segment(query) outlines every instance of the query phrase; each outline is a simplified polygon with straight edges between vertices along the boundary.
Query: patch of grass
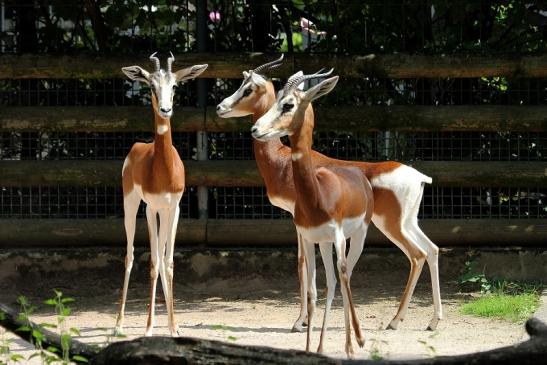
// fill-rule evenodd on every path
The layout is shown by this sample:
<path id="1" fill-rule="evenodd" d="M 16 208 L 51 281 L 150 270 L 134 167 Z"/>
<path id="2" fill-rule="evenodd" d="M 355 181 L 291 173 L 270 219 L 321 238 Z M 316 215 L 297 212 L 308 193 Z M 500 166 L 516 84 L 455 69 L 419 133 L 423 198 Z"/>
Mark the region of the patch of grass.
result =
<path id="1" fill-rule="evenodd" d="M 482 317 L 493 317 L 516 322 L 522 322 L 529 318 L 539 306 L 540 302 L 539 296 L 537 292 L 533 292 L 518 294 L 508 294 L 498 293 L 486 295 L 472 302 L 464 304 L 459 311 L 464 314 L 469 314 Z"/>

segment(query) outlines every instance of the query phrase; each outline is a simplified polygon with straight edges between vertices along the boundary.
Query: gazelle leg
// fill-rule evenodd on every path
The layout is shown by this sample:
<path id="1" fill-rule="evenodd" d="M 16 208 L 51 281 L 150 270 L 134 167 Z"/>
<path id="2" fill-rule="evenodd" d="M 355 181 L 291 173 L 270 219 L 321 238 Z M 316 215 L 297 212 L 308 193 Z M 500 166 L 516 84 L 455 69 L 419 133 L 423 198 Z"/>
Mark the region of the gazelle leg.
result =
<path id="1" fill-rule="evenodd" d="M 174 263 L 173 258 L 174 252 L 174 248 L 177 226 L 180 213 L 180 208 L 177 202 L 176 208 L 170 210 L 167 243 L 164 260 L 164 269 L 166 274 L 167 282 L 168 294 L 166 294 L 167 302 L 168 322 L 171 335 L 176 337 L 178 334 L 178 326 L 177 326 L 174 314 L 174 304 L 173 285 Z"/>
<path id="2" fill-rule="evenodd" d="M 306 322 L 308 309 L 307 306 L 307 270 L 305 262 L 305 257 L 302 245 L 303 245 L 301 234 L 297 234 L 298 240 L 298 273 L 299 277 L 300 297 L 300 302 L 301 306 L 300 310 L 300 314 L 298 318 L 295 322 L 292 328 L 292 332 L 304 332 L 303 324 Z"/>
<path id="3" fill-rule="evenodd" d="M 406 286 L 401 299 L 397 313 L 388 326 L 387 329 L 397 329 L 400 322 L 404 320 L 407 312 L 409 303 L 422 270 L 426 258 L 426 254 L 415 241 L 414 235 L 406 233 L 406 230 L 401 227 L 400 232 L 400 236 L 397 241 L 404 245 L 406 249 L 407 256 L 410 262 L 410 271 Z"/>
<path id="4" fill-rule="evenodd" d="M 307 275 L 308 283 L 307 287 L 308 291 L 308 323 L 306 343 L 306 351 L 310 351 L 311 335 L 312 327 L 312 322 L 315 306 L 317 295 L 315 284 L 315 247 L 313 242 L 307 242 L 304 238 L 302 241 L 302 247 L 304 252 L 307 271 Z"/>
<path id="5" fill-rule="evenodd" d="M 439 322 L 443 316 L 441 298 L 440 294 L 439 273 L 438 264 L 439 250 L 437 246 L 425 235 L 416 222 L 412 226 L 412 231 L 416 239 L 420 241 L 427 252 L 427 257 L 426 259 L 429 267 L 432 287 L 432 292 L 434 308 L 434 315 L 429 324 L 426 330 L 435 330 Z"/>
<path id="6" fill-rule="evenodd" d="M 150 241 L 150 301 L 149 312 L 145 336 L 151 336 L 155 322 L 155 308 L 156 288 L 157 280 L 159 273 L 159 256 L 158 233 L 156 216 L 156 212 L 152 210 L 148 205 L 146 211 L 146 212 Z"/>
<path id="7" fill-rule="evenodd" d="M 335 243 L 337 258 L 337 264 L 341 285 L 341 289 L 343 297 L 346 333 L 346 344 L 345 348 L 348 358 L 353 358 L 354 354 L 351 339 L 350 314 L 357 341 L 360 347 L 364 346 L 364 340 L 361 333 L 360 326 L 356 313 L 352 299 L 349 278 L 347 272 L 347 260 L 345 254 L 346 242 L 341 227 L 337 233 L 337 239 Z"/>
<path id="8" fill-rule="evenodd" d="M 368 229 L 368 224 L 364 223 L 362 229 L 358 229 L 351 237 L 350 242 L 350 247 L 348 252 L 347 261 L 347 270 L 348 276 L 350 279 L 354 268 L 362 253 L 366 236 Z"/>
<path id="9" fill-rule="evenodd" d="M 132 191 L 128 195 L 124 197 L 124 223 L 127 241 L 127 251 L 125 259 L 125 272 L 119 314 L 117 319 L 115 332 L 120 335 L 123 329 L 125 306 L 127 297 L 128 285 L 134 259 L 134 240 L 136 224 L 136 216 L 140 202 L 140 198 L 136 192 Z"/>
<path id="10" fill-rule="evenodd" d="M 319 344 L 317 352 L 323 353 L 323 343 L 326 333 L 328 322 L 328 318 L 334 296 L 336 285 L 336 279 L 333 262 L 332 251 L 332 243 L 323 243 L 319 245 L 322 259 L 325 269 L 327 288 L 327 295 L 325 307 L 325 311 L 324 315 Z"/>

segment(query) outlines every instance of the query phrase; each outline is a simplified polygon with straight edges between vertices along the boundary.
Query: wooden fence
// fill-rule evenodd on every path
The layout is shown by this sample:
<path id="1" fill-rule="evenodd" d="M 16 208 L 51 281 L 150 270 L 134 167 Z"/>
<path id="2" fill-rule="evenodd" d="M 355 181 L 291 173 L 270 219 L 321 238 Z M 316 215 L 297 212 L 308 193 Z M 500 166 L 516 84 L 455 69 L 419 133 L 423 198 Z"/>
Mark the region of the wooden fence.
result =
<path id="1" fill-rule="evenodd" d="M 316 125 L 319 130 L 368 131 L 547 131 L 547 106 L 486 106 L 393 106 L 316 108 Z M 338 74 L 348 77 L 379 76 L 394 78 L 425 77 L 469 77 L 492 76 L 523 77 L 547 77 L 547 56 L 512 57 L 414 56 L 405 55 L 349 57 L 295 55 L 288 56 L 285 65 L 276 72 L 278 76 L 286 76 L 297 70 L 315 70 L 325 65 L 335 65 Z M 0 107 L 0 132 L 25 131 L 103 132 L 126 131 L 151 131 L 153 126 L 151 107 Z M 44 219 L 40 220 L 0 219 L 0 247 L 27 245 L 124 245 L 125 236 L 122 219 Z M 547 187 L 547 162 L 509 161 L 419 161 L 411 164 L 432 178 L 438 186 L 489 187 Z M 547 240 L 547 221 L 538 219 L 443 219 L 420 221 L 424 231 L 439 245 L 544 245 Z M 122 161 L 6 161 L 0 161 L 0 186 L 35 186 L 39 185 L 90 186 L 99 185 L 120 186 Z M 289 244 L 295 241 L 295 231 L 289 220 L 260 220 L 180 219 L 178 243 L 220 245 L 243 244 Z M 0 78 L 87 78 L 122 77 L 119 70 L 122 65 L 145 63 L 148 58 L 102 58 L 23 55 L 19 56 L 0 56 Z M 253 161 L 185 161 L 188 185 L 207 186 L 261 186 L 263 182 Z M 250 126 L 250 119 L 219 119 L 212 108 L 177 108 L 172 121 L 174 131 L 213 132 L 247 131 Z M 186 54 L 175 57 L 180 65 L 208 62 L 210 66 L 203 77 L 216 78 L 240 78 L 241 71 L 275 56 L 258 54 Z M 372 228 L 366 243 L 385 244 L 388 240 Z M 140 222 L 137 231 L 137 243 L 144 244 L 147 238 L 145 222 Z"/>

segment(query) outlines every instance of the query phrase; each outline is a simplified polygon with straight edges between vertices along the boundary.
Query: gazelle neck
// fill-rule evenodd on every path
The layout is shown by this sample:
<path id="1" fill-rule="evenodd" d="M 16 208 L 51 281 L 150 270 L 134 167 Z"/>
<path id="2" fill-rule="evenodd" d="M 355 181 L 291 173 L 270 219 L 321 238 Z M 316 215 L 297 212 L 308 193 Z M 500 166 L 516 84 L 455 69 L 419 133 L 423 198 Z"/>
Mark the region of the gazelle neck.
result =
<path id="1" fill-rule="evenodd" d="M 314 113 L 310 103 L 307 106 L 301 105 L 293 117 L 295 132 L 291 137 L 291 155 L 294 181 L 297 197 L 303 197 L 303 202 L 312 206 L 316 206 L 318 199 L 318 184 L 314 167 L 312 163 L 311 150 L 313 137 L 314 121 Z"/>
<path id="2" fill-rule="evenodd" d="M 256 160 L 259 164 L 259 168 L 263 174 L 263 166 L 261 166 L 260 161 L 265 158 L 270 159 L 276 158 L 276 151 L 284 145 L 279 138 L 275 138 L 267 141 L 260 141 L 256 139 L 253 139 L 253 146 Z M 265 93 L 256 104 L 252 116 L 253 124 L 269 110 L 275 102 L 275 92 L 273 86 L 269 80 L 267 88 Z"/>
<path id="3" fill-rule="evenodd" d="M 157 101 L 155 95 L 152 93 L 152 102 L 154 114 L 155 126 L 154 149 L 154 159 L 153 165 L 163 169 L 167 169 L 168 171 L 173 168 L 173 149 L 171 129 L 170 118 L 165 118 L 159 115 Z"/>

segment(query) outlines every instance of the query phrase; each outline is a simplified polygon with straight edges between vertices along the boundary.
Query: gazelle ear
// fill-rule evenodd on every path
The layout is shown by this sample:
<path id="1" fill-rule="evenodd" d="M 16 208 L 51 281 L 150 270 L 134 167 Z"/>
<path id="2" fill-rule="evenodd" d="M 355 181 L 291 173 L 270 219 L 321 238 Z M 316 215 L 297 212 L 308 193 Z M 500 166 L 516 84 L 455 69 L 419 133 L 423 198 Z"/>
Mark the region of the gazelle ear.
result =
<path id="1" fill-rule="evenodd" d="M 303 71 L 299 71 L 292 76 L 290 77 L 294 77 L 296 78 L 304 75 Z M 303 91 L 304 89 L 304 81 L 297 86 L 297 88 L 298 90 Z"/>
<path id="2" fill-rule="evenodd" d="M 175 73 L 176 81 L 179 82 L 194 79 L 206 70 L 208 66 L 208 64 L 204 64 L 202 65 L 196 65 L 185 68 L 180 70 Z"/>
<path id="3" fill-rule="evenodd" d="M 244 79 L 247 79 L 249 76 L 250 75 L 249 72 L 245 71 L 243 71 L 243 75 Z"/>
<path id="4" fill-rule="evenodd" d="M 144 82 L 148 84 L 150 84 L 149 79 L 150 75 L 148 71 L 145 70 L 139 66 L 127 66 L 129 67 L 124 67 L 123 66 L 122 71 L 129 79 Z"/>
<path id="5" fill-rule="evenodd" d="M 252 80 L 257 86 L 264 87 L 266 84 L 267 83 L 265 78 L 253 72 L 252 71 L 251 76 Z"/>
<path id="6" fill-rule="evenodd" d="M 305 92 L 303 98 L 310 101 L 314 100 L 330 92 L 336 85 L 339 79 L 338 75 L 325 80 L 314 86 Z"/>

